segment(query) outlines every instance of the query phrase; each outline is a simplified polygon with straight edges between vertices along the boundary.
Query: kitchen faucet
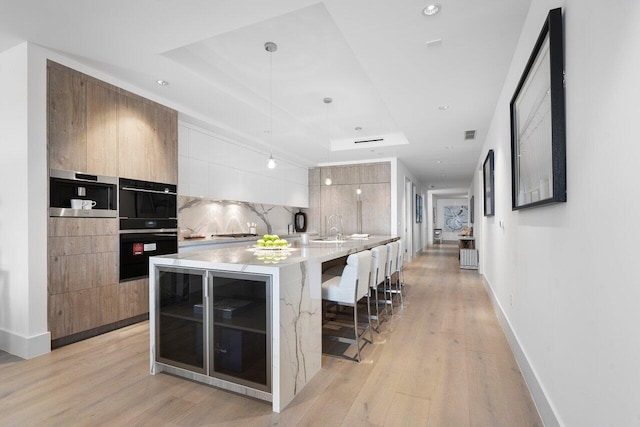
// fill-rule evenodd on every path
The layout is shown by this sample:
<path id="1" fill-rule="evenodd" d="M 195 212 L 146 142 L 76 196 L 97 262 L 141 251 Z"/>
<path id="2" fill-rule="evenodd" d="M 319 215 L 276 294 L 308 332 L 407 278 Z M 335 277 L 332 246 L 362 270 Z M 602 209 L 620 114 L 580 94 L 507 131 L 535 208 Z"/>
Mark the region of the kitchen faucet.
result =
<path id="1" fill-rule="evenodd" d="M 326 225 L 327 232 L 329 235 L 333 231 L 335 231 L 336 240 L 342 240 L 343 236 L 342 232 L 343 220 L 342 216 L 334 214 L 328 217 Z M 337 224 L 333 225 L 337 220 Z"/>

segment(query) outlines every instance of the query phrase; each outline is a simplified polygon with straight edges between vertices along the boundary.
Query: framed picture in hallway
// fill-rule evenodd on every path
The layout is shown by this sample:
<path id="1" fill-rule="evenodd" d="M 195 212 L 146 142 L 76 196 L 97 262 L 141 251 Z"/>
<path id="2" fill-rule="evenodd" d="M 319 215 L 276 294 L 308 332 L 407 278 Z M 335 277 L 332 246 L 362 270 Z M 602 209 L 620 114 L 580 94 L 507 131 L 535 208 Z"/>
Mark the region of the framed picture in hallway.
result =
<path id="1" fill-rule="evenodd" d="M 483 164 L 483 182 L 484 204 L 484 216 L 495 216 L 495 193 L 494 184 L 495 186 L 494 177 L 494 151 L 490 149 Z"/>
<path id="2" fill-rule="evenodd" d="M 510 103 L 512 183 L 512 211 L 566 201 L 566 162 L 563 36 L 562 10 L 558 8 L 550 11 Z"/>

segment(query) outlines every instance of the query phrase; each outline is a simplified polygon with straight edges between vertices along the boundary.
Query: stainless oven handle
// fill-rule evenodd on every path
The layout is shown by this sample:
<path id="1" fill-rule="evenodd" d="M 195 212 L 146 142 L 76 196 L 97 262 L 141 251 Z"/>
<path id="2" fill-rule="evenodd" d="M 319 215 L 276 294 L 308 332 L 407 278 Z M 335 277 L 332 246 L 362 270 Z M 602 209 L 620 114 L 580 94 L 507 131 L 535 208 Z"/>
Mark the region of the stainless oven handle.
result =
<path id="1" fill-rule="evenodd" d="M 141 234 L 162 233 L 177 233 L 178 229 L 176 228 L 165 228 L 161 229 L 144 229 L 124 230 L 120 230 L 120 234 Z"/>
<path id="2" fill-rule="evenodd" d="M 121 190 L 133 191 L 140 192 L 152 193 L 161 194 L 173 195 L 177 195 L 177 193 L 175 192 L 168 192 L 156 190 L 153 190 L 141 189 L 130 187 L 125 186 L 121 187 Z"/>

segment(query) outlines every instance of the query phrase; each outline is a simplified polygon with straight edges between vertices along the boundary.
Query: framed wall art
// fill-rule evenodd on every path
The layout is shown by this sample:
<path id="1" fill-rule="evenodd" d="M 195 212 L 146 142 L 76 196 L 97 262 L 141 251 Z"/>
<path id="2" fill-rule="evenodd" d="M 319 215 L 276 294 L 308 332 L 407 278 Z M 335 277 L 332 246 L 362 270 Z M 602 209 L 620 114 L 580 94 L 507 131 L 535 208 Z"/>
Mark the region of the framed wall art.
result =
<path id="1" fill-rule="evenodd" d="M 416 214 L 416 223 L 422 223 L 423 209 L 423 200 L 420 194 L 416 194 L 415 204 Z"/>
<path id="2" fill-rule="evenodd" d="M 474 196 L 471 196 L 469 206 L 469 212 L 470 224 L 474 224 Z"/>
<path id="3" fill-rule="evenodd" d="M 495 216 L 495 192 L 494 169 L 494 151 L 490 149 L 483 164 L 483 182 L 484 204 L 484 216 Z"/>
<path id="4" fill-rule="evenodd" d="M 558 8 L 550 11 L 510 103 L 511 136 L 512 188 L 512 211 L 566 201 L 566 152 L 563 43 L 562 9 Z"/>

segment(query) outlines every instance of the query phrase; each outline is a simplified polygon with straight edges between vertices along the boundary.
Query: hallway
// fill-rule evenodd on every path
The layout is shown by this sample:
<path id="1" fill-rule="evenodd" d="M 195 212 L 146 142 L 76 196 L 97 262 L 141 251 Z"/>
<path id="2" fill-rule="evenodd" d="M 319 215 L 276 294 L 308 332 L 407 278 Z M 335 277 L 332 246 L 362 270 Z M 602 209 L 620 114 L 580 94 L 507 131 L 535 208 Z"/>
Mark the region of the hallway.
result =
<path id="1" fill-rule="evenodd" d="M 365 347 L 361 364 L 325 356 L 322 370 L 281 414 L 272 413 L 268 404 L 167 375 L 149 376 L 148 326 L 145 322 L 58 349 L 49 354 L 27 361 L 10 360 L 0 364 L 0 425 L 167 425 L 184 426 L 205 425 L 282 426 L 305 425 L 337 426 L 374 425 L 405 426 L 542 426 L 539 417 L 476 271 L 458 269 L 457 246 L 444 244 L 433 247 L 406 265 L 405 277 L 409 291 L 405 308 L 383 327 L 382 333 L 376 336 L 376 344 Z"/>

